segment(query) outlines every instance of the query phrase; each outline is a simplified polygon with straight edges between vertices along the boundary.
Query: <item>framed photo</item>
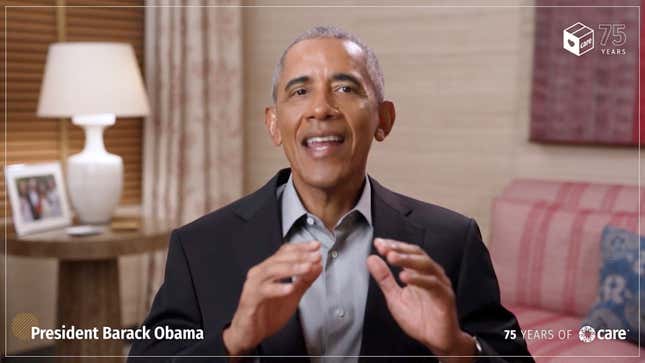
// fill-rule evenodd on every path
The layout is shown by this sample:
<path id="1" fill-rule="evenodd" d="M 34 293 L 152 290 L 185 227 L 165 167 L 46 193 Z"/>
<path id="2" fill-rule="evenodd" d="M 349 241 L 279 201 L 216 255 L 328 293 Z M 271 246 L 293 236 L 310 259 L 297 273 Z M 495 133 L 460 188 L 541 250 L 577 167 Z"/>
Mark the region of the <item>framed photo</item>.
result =
<path id="1" fill-rule="evenodd" d="M 9 165 L 5 170 L 6 181 L 16 233 L 20 236 L 30 233 L 67 226 L 71 223 L 71 214 L 65 189 L 65 185 L 62 176 L 61 166 L 59 162 Z"/>

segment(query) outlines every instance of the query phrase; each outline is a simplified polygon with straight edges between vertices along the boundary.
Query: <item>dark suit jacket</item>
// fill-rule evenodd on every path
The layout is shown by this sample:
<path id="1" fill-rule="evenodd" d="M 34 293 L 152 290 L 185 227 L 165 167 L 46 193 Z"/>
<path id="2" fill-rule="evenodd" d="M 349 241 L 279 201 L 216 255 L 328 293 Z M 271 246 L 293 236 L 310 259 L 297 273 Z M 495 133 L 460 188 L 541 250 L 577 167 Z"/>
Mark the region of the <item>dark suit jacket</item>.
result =
<path id="1" fill-rule="evenodd" d="M 154 361 L 159 361 L 161 356 L 201 356 L 226 355 L 221 332 L 229 324 L 236 309 L 247 271 L 274 253 L 282 243 L 280 204 L 276 196 L 277 187 L 288 180 L 290 169 L 283 169 L 259 190 L 227 206 L 173 231 L 169 247 L 164 281 L 157 294 L 150 312 L 144 323 L 148 328 L 167 325 L 173 328 L 200 328 L 205 330 L 205 339 L 201 341 L 168 341 L 148 340 L 134 341 L 130 356 L 155 355 Z M 419 245 L 436 261 L 443 266 L 455 289 L 459 322 L 462 330 L 478 337 L 487 355 L 512 356 L 505 358 L 479 358 L 483 361 L 499 362 L 514 361 L 533 361 L 529 354 L 524 342 L 504 339 L 505 330 L 515 330 L 521 338 L 518 324 L 514 316 L 500 304 L 499 288 L 489 255 L 474 220 L 438 206 L 418 201 L 393 192 L 371 179 L 372 187 L 372 208 L 374 236 L 394 239 Z M 389 356 L 432 355 L 429 350 L 403 332 L 389 313 L 383 294 L 374 280 L 370 278 L 362 339 L 361 356 Z M 256 353 L 260 355 L 300 356 L 300 360 L 308 361 L 306 348 L 298 315 L 296 312 L 283 329 L 262 342 Z M 394 276 L 398 279 L 398 268 L 393 267 Z M 174 357 L 178 361 L 194 359 Z M 210 358 L 206 361 L 214 361 L 218 358 Z"/>

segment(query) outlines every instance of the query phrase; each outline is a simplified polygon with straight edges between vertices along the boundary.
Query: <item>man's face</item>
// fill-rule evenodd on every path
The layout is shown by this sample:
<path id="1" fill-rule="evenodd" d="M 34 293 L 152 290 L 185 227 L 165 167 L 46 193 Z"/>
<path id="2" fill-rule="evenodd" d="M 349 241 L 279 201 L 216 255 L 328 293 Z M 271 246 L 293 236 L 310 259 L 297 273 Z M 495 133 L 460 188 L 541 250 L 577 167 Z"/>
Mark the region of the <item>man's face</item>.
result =
<path id="1" fill-rule="evenodd" d="M 283 70 L 277 86 L 277 96 L 275 108 L 267 108 L 266 123 L 275 144 L 282 144 L 295 176 L 307 184 L 322 189 L 333 188 L 355 176 L 363 177 L 371 143 L 379 126 L 379 105 L 366 69 L 364 52 L 354 42 L 330 38 L 303 40 L 291 48 L 284 59 Z"/>
<path id="2" fill-rule="evenodd" d="M 23 195 L 26 193 L 27 189 L 27 185 L 25 180 L 20 180 L 18 183 L 19 194 L 22 195 Z"/>

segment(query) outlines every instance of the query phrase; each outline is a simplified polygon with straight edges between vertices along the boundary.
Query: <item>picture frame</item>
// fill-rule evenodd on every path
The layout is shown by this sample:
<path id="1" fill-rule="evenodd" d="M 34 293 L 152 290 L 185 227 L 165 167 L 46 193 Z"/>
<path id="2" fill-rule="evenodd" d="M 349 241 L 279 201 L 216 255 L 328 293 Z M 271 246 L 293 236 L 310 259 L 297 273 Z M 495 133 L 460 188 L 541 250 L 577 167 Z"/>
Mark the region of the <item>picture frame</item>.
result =
<path id="1" fill-rule="evenodd" d="M 40 231 L 64 227 L 71 224 L 72 216 L 68 200 L 60 162 L 47 162 L 49 163 L 26 164 L 17 164 L 5 166 L 5 178 L 12 211 L 12 217 L 16 233 L 19 236 Z"/>

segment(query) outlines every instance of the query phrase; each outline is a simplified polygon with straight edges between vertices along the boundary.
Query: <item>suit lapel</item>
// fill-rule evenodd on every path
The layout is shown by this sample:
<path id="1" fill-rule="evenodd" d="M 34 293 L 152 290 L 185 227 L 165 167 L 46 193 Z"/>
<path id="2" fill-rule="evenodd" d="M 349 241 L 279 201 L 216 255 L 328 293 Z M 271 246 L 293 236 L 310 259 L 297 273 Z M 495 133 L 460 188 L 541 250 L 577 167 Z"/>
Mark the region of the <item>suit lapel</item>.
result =
<path id="1" fill-rule="evenodd" d="M 383 293 L 374 279 L 370 276 L 362 336 L 360 355 L 365 356 L 376 355 L 381 356 L 392 355 L 396 347 L 398 339 L 406 337 L 405 333 L 401 330 L 389 311 Z M 413 224 L 406 217 L 413 211 L 403 203 L 400 197 L 383 187 L 370 177 L 372 188 L 372 211 L 374 231 L 374 238 L 378 237 L 398 240 L 404 242 L 413 243 L 421 245 L 424 243 L 424 230 L 420 227 Z M 401 284 L 398 275 L 401 268 L 390 266 L 397 283 Z M 379 254 L 372 243 L 370 254 Z"/>
<path id="2" fill-rule="evenodd" d="M 242 200 L 236 209 L 237 214 L 247 220 L 246 227 L 241 232 L 241 236 L 238 240 L 244 244 L 242 248 L 238 249 L 238 261 L 245 271 L 267 258 L 276 252 L 283 243 L 281 227 L 281 211 L 276 194 L 277 187 L 285 182 L 289 175 L 289 169 L 283 169 L 261 189 L 256 193 Z M 274 335 L 264 340 L 259 348 L 261 355 L 272 355 L 307 356 L 307 350 L 297 310 L 284 327 Z"/>

